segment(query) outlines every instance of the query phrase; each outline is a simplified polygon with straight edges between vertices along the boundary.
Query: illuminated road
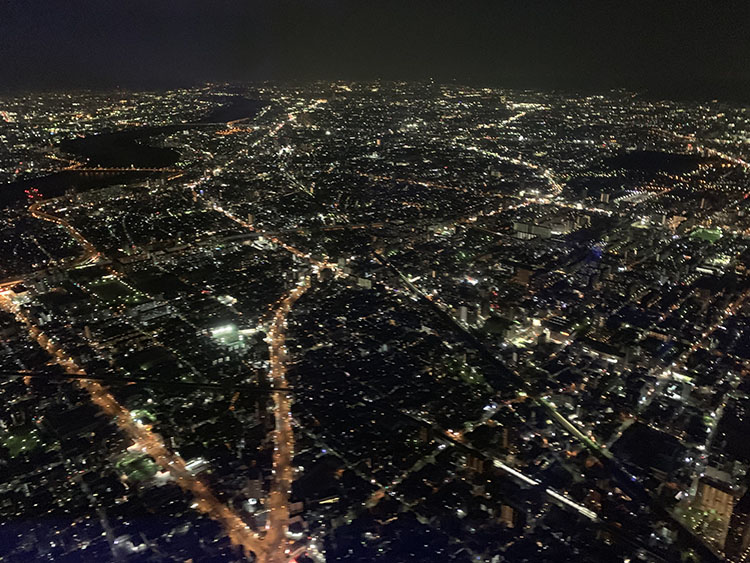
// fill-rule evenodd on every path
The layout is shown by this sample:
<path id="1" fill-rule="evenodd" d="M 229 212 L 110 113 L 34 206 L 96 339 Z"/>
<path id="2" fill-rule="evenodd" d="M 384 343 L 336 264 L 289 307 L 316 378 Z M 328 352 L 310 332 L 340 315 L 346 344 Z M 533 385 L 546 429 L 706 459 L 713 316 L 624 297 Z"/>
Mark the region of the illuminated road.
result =
<path id="1" fill-rule="evenodd" d="M 146 168 L 124 167 L 85 167 L 80 163 L 75 163 L 70 166 L 65 168 L 65 170 L 75 170 L 82 173 L 90 172 L 93 173 L 111 173 L 134 172 L 164 172 L 175 173 L 182 172 L 178 169 L 166 167 L 164 168 Z"/>
<path id="2" fill-rule="evenodd" d="M 274 472 L 274 479 L 267 502 L 269 516 L 266 528 L 266 550 L 268 562 L 287 561 L 289 557 L 289 549 L 285 545 L 289 519 L 288 501 L 294 474 L 292 463 L 294 452 L 294 438 L 291 414 L 291 396 L 286 393 L 274 393 L 274 417 L 275 421 L 273 466 Z M 286 373 L 287 352 L 285 346 L 286 318 L 295 302 L 310 288 L 310 278 L 306 277 L 298 286 L 281 299 L 273 315 L 267 337 L 269 347 L 270 369 L 269 375 L 273 388 L 287 388 Z M 250 231 L 257 232 L 287 251 L 319 268 L 332 268 L 332 264 L 313 259 L 309 254 L 285 243 L 275 236 L 256 231 L 253 226 L 220 206 L 214 204 L 213 209 Z"/>
<path id="3" fill-rule="evenodd" d="M 553 171 L 549 169 L 532 162 L 529 162 L 520 158 L 516 158 L 500 154 L 496 152 L 480 148 L 473 145 L 462 145 L 464 149 L 479 153 L 492 158 L 526 168 L 533 171 L 539 176 L 545 180 L 551 189 L 554 195 L 560 194 L 563 190 L 563 186 L 555 180 Z M 515 118 L 523 116 L 518 114 L 504 123 L 509 123 Z"/>
<path id="4" fill-rule="evenodd" d="M 530 169 L 534 171 L 547 182 L 554 195 L 560 194 L 563 190 L 563 186 L 554 179 L 553 173 L 550 169 L 544 168 L 536 164 L 517 158 L 510 157 L 493 152 L 484 150 L 474 147 L 465 147 L 471 150 L 493 157 L 499 160 L 507 162 Z"/>
<path id="5" fill-rule="evenodd" d="M 76 384 L 89 393 L 91 400 L 105 412 L 112 417 L 120 430 L 133 441 L 135 447 L 152 457 L 160 468 L 170 474 L 181 488 L 193 494 L 195 501 L 192 507 L 207 515 L 221 524 L 233 544 L 242 547 L 247 555 L 254 553 L 260 561 L 264 560 L 265 552 L 263 542 L 235 512 L 217 499 L 205 484 L 192 474 L 186 467 L 184 459 L 169 450 L 165 445 L 161 437 L 147 426 L 137 422 L 128 410 L 122 406 L 106 388 L 96 381 L 84 379 L 75 379 Z M 53 361 L 65 369 L 66 373 L 78 376 L 86 374 L 83 370 L 53 342 L 46 337 L 17 306 L 13 304 L 7 294 L 0 293 L 0 306 L 15 315 L 17 320 L 26 326 L 32 339 L 36 340 L 42 348 L 52 355 Z"/>
<path id="6" fill-rule="evenodd" d="M 89 393 L 92 401 L 106 413 L 114 418 L 119 429 L 133 440 L 135 446 L 153 458 L 162 470 L 169 472 L 181 488 L 192 493 L 196 502 L 191 506 L 222 524 L 232 543 L 243 547 L 247 555 L 252 551 L 261 559 L 264 552 L 263 543 L 234 511 L 219 501 L 204 483 L 189 471 L 183 458 L 167 449 L 161 437 L 142 424 L 134 420 L 129 411 L 119 404 L 109 391 L 98 382 L 83 379 L 76 382 Z"/>
<path id="7" fill-rule="evenodd" d="M 294 438 L 291 414 L 291 396 L 286 393 L 274 393 L 274 416 L 275 420 L 273 465 L 274 479 L 267 501 L 269 514 L 264 541 L 264 561 L 271 563 L 287 562 L 291 556 L 286 535 L 289 519 L 289 495 L 294 475 L 292 463 L 294 452 Z M 273 387 L 282 389 L 287 388 L 286 373 L 287 351 L 285 346 L 286 318 L 294 304 L 310 287 L 310 278 L 306 277 L 299 285 L 280 300 L 273 315 L 267 337 L 269 346 L 270 368 L 269 376 Z M 330 262 L 313 259 L 311 255 L 284 242 L 275 235 L 256 230 L 254 226 L 216 203 L 210 207 L 247 230 L 262 236 L 299 258 L 318 268 L 336 268 Z M 553 180 L 551 172 L 534 165 L 492 153 L 498 158 L 533 169 L 548 181 L 554 192 L 559 193 L 563 188 Z M 563 504 L 592 519 L 597 519 L 594 513 L 550 489 L 546 493 Z M 532 480 L 509 467 L 497 466 L 529 485 Z M 286 122 L 282 122 L 270 135 L 275 135 Z M 344 225 L 336 225 L 332 229 L 342 229 Z M 295 116 L 289 115 L 289 121 L 293 121 Z M 454 188 L 434 185 L 444 189 Z"/>
<path id="8" fill-rule="evenodd" d="M 691 144 L 694 149 L 700 152 L 705 152 L 705 153 L 742 167 L 746 170 L 750 170 L 750 163 L 740 158 L 699 144 L 700 140 L 694 135 L 686 135 L 675 132 L 669 131 L 659 128 L 652 128 L 652 130 L 673 138 L 685 141 Z"/>
<path id="9" fill-rule="evenodd" d="M 121 431 L 132 439 L 136 447 L 153 458 L 163 470 L 169 472 L 181 488 L 192 493 L 196 499 L 193 507 L 221 523 L 233 544 L 243 547 L 247 555 L 254 553 L 258 561 L 271 563 L 288 561 L 290 549 L 286 537 L 289 520 L 289 499 L 293 478 L 294 437 L 291 414 L 291 398 L 289 393 L 273 393 L 275 422 L 273 467 L 274 479 L 266 505 L 269 511 L 265 537 L 261 538 L 251 530 L 239 515 L 218 500 L 204 483 L 190 473 L 183 459 L 169 450 L 160 436 L 132 418 L 130 414 L 100 382 L 87 379 L 77 379 L 76 383 L 90 394 L 92 401 L 115 420 Z M 291 291 L 277 303 L 268 333 L 272 387 L 287 388 L 285 335 L 286 331 L 286 318 L 296 300 L 300 298 L 310 286 L 311 281 L 308 275 Z M 12 304 L 8 296 L 0 293 L 0 304 L 13 312 L 28 328 L 30 333 L 70 375 L 80 376 L 86 373 L 40 331 Z M 84 247 L 84 253 L 66 265 L 73 266 L 95 263 L 101 257 L 95 247 L 64 219 L 41 211 L 42 202 L 37 202 L 28 209 L 34 217 L 61 225 Z M 273 235 L 259 234 L 301 259 L 318 268 L 333 268 L 330 263 L 313 259 L 309 254 L 287 244 Z M 218 206 L 214 206 L 215 210 L 222 213 L 248 230 L 255 231 L 251 225 Z M 4 284 L 0 288 L 9 287 L 24 280 L 17 280 Z"/>
<path id="10" fill-rule="evenodd" d="M 78 231 L 67 221 L 57 216 L 44 212 L 39 208 L 43 205 L 55 200 L 46 200 L 33 203 L 29 208 L 29 213 L 34 217 L 38 219 L 48 221 L 59 225 L 65 228 L 69 233 L 84 249 L 83 254 L 64 265 L 72 267 L 89 264 L 93 264 L 99 260 L 100 254 L 92 244 Z"/>
<path id="11" fill-rule="evenodd" d="M 266 545 L 267 561 L 271 563 L 287 561 L 289 550 L 285 545 L 289 519 L 289 496 L 294 476 L 294 469 L 292 463 L 294 455 L 294 437 L 291 412 L 291 397 L 289 393 L 273 393 L 275 423 L 273 467 L 274 479 L 267 502 L 269 516 L 267 526 Z M 288 387 L 286 376 L 287 351 L 285 346 L 286 326 L 286 318 L 295 302 L 310 288 L 310 277 L 306 276 L 298 285 L 283 298 L 275 313 L 267 336 L 271 369 L 269 375 L 273 387 L 284 389 Z"/>
<path id="12" fill-rule="evenodd" d="M 266 504 L 270 512 L 266 527 L 264 554 L 258 558 L 269 563 L 286 562 L 292 555 L 286 537 L 289 520 L 289 496 L 294 476 L 294 469 L 292 463 L 294 455 L 294 437 L 291 410 L 291 396 L 287 393 L 273 393 L 275 422 L 273 468 L 274 478 Z M 270 370 L 269 375 L 272 387 L 281 389 L 288 388 L 286 377 L 287 351 L 285 345 L 286 329 L 286 319 L 294 304 L 309 288 L 311 283 L 310 276 L 306 276 L 299 284 L 276 304 L 267 337 L 269 346 Z M 252 225 L 236 216 L 220 206 L 214 204 L 213 209 L 250 231 L 256 232 L 292 254 L 318 268 L 336 268 L 332 263 L 313 259 L 310 255 L 282 241 L 275 236 L 256 231 Z"/>

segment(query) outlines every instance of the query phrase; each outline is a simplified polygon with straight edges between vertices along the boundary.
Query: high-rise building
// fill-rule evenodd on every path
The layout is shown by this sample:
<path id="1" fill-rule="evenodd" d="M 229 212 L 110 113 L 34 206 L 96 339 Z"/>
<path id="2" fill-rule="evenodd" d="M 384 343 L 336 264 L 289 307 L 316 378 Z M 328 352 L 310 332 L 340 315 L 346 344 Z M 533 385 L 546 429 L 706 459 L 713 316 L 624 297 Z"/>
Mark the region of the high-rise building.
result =
<path id="1" fill-rule="evenodd" d="M 459 318 L 461 322 L 466 323 L 468 322 L 468 310 L 467 306 L 463 305 L 462 304 L 459 308 Z"/>
<path id="2" fill-rule="evenodd" d="M 466 467 L 470 469 L 479 473 L 484 472 L 484 461 L 483 459 L 469 453 L 466 458 Z"/>
<path id="3" fill-rule="evenodd" d="M 500 521 L 510 528 L 515 527 L 515 511 L 511 506 L 503 504 L 500 511 Z"/>

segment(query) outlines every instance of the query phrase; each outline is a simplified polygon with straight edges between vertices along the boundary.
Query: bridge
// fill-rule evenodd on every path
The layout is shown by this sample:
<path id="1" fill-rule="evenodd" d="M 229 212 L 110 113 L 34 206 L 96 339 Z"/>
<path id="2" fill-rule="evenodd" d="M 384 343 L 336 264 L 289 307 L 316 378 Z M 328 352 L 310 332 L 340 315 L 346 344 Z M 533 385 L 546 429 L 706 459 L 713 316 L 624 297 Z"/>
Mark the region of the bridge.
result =
<path id="1" fill-rule="evenodd" d="M 181 173 L 182 171 L 178 169 L 166 167 L 161 168 L 157 167 L 149 168 L 121 167 L 80 167 L 74 166 L 63 169 L 85 175 L 115 174 L 135 172 L 150 173 Z"/>

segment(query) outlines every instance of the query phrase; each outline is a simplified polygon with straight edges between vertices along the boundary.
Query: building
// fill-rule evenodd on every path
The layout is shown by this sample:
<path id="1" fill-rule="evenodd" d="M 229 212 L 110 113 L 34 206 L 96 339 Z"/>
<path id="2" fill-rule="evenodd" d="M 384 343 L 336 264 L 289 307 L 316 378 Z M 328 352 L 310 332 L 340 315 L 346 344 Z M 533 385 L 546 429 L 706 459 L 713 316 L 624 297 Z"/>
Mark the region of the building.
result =
<path id="1" fill-rule="evenodd" d="M 748 553 L 750 546 L 750 494 L 746 493 L 735 505 L 731 518 L 725 544 L 725 552 L 728 560 L 733 561 L 745 561 L 750 553 Z"/>
<path id="2" fill-rule="evenodd" d="M 706 514 L 715 522 L 716 526 L 706 527 L 705 538 L 720 548 L 724 549 L 735 504 L 735 494 L 727 482 L 722 480 L 706 476 L 699 480 L 694 506 L 697 510 Z"/>

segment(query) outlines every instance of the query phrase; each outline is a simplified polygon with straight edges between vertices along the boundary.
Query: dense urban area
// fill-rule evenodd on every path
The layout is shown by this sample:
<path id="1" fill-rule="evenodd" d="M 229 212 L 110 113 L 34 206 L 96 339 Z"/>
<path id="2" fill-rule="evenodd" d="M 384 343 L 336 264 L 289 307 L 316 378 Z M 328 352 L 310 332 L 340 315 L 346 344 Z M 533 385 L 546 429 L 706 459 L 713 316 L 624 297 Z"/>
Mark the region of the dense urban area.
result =
<path id="1" fill-rule="evenodd" d="M 750 110 L 717 101 L 673 102 L 623 90 L 599 95 L 476 88 L 430 83 L 205 84 L 164 92 L 54 92 L 0 97 L 0 495 L 0 562 L 130 562 L 578 562 L 745 561 L 750 555 L 750 382 L 745 381 L 750 365 Z"/>

